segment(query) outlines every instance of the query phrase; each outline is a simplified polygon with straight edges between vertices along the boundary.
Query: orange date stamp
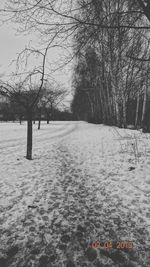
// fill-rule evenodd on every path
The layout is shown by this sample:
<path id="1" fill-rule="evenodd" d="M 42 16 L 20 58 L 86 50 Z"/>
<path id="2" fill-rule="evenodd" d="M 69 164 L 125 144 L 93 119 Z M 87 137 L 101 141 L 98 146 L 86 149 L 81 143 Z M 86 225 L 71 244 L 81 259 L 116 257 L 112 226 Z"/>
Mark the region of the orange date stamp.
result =
<path id="1" fill-rule="evenodd" d="M 120 240 L 115 242 L 111 241 L 102 242 L 98 241 L 94 241 L 90 243 L 90 247 L 94 249 L 98 249 L 96 248 L 103 249 L 113 249 L 111 248 L 118 249 L 133 249 L 133 242 L 129 241 L 124 241 Z"/>

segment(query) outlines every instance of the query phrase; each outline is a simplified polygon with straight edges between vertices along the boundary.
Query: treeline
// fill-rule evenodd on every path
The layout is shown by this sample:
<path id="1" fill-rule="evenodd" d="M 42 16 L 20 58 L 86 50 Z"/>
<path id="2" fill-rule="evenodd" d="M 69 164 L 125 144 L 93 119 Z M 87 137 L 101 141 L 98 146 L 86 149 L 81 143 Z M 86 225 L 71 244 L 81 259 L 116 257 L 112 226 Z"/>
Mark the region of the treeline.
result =
<path id="1" fill-rule="evenodd" d="M 75 64 L 73 85 L 74 89 L 74 97 L 72 103 L 72 111 L 78 119 L 96 123 L 103 123 L 111 125 L 116 125 L 120 127 L 127 127 L 128 124 L 132 124 L 135 128 L 140 126 L 149 128 L 150 123 L 149 114 L 150 109 L 149 90 L 149 83 L 150 65 L 149 54 L 150 50 L 149 41 L 149 30 L 137 26 L 147 24 L 146 18 L 143 18 L 141 10 L 138 5 L 137 1 L 121 0 L 93 0 L 91 1 L 79 1 L 79 11 L 78 18 L 85 22 L 78 29 L 78 31 L 74 38 L 74 48 L 76 55 L 76 60 Z M 106 27 L 100 27 L 101 24 Z"/>
<path id="2" fill-rule="evenodd" d="M 25 111 L 17 108 L 18 107 L 13 107 L 7 103 L 1 103 L 0 106 L 0 121 L 18 121 L 21 123 L 27 120 L 27 115 Z M 41 112 L 40 119 L 41 121 L 45 121 L 48 123 L 51 121 L 71 121 L 76 119 L 76 118 L 72 113 L 67 110 L 59 110 L 59 109 L 54 107 L 49 113 L 49 118 L 47 115 L 47 111 L 44 109 L 43 108 Z M 39 121 L 39 114 L 38 110 L 35 110 L 34 113 L 33 118 L 33 122 L 35 121 Z"/>
<path id="3" fill-rule="evenodd" d="M 21 122 L 28 119 L 28 110 L 32 109 L 31 108 L 31 105 L 36 97 L 38 92 L 36 88 L 37 87 L 30 88 L 30 90 L 26 90 L 23 88 L 19 88 L 19 86 L 16 86 L 15 90 L 10 93 L 9 95 L 3 92 L 0 93 L 1 102 L 0 103 L 0 120 L 3 121 L 14 121 L 19 120 L 21 124 Z M 74 120 L 73 115 L 64 107 L 60 107 L 63 103 L 64 98 L 66 94 L 66 91 L 60 89 L 56 90 L 48 88 L 44 88 L 42 92 L 41 91 L 39 97 L 38 101 L 35 106 L 32 110 L 32 120 L 34 121 L 38 120 L 39 121 L 45 120 L 48 124 L 50 120 Z"/>

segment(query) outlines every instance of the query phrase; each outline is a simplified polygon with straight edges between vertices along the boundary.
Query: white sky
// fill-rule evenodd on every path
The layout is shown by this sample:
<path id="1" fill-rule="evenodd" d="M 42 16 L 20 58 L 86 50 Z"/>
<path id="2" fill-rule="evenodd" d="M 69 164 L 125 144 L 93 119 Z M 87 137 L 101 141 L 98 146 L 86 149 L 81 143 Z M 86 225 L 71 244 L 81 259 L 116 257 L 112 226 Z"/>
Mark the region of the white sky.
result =
<path id="1" fill-rule="evenodd" d="M 16 58 L 16 54 L 20 52 L 28 41 L 28 37 L 26 36 L 18 36 L 15 34 L 15 30 L 9 25 L 2 25 L 0 28 L 0 72 L 6 72 L 6 74 L 9 74 L 12 68 L 8 67 L 11 61 L 15 59 Z"/>
<path id="2" fill-rule="evenodd" d="M 35 35 L 26 35 L 16 33 L 15 27 L 13 26 L 11 27 L 9 23 L 8 25 L 4 25 L 0 26 L 0 73 L 5 73 L 6 75 L 10 74 L 10 72 L 14 70 L 14 69 L 13 65 L 9 66 L 11 62 L 16 59 L 18 53 L 22 51 L 25 47 L 30 41 L 33 45 L 35 44 L 37 39 Z M 59 72 L 55 73 L 55 78 L 56 76 L 58 80 L 62 81 L 67 84 L 67 82 L 69 82 L 70 77 L 70 73 L 68 73 L 69 68 L 65 69 L 67 70 L 57 71 Z M 60 52 L 62 52 L 57 49 L 50 51 L 49 52 L 48 59 L 51 63 L 51 59 L 57 57 Z M 59 75 L 63 76 L 65 77 L 59 77 Z"/>

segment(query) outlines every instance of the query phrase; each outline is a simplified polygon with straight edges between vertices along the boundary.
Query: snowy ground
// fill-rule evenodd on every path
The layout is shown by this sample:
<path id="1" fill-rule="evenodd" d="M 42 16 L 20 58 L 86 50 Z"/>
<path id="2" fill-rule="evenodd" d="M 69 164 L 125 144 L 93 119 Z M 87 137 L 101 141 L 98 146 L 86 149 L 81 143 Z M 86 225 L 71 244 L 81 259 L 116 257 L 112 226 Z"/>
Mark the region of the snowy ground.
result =
<path id="1" fill-rule="evenodd" d="M 42 124 L 41 131 L 36 130 L 38 125 L 34 125 L 34 139 L 33 160 L 28 162 L 25 158 L 26 142 L 26 124 L 20 125 L 16 123 L 0 123 L 0 245 L 0 267 L 87 267 L 150 267 L 150 134 L 143 134 L 139 131 L 126 130 L 102 125 L 94 125 L 83 122 L 53 122 L 48 125 Z M 105 244 L 109 240 L 113 248 L 98 248 L 94 249 L 90 247 L 92 241 L 98 241 L 98 244 Z M 125 242 L 122 244 L 130 244 L 134 248 L 117 248 L 117 243 L 120 239 Z"/>

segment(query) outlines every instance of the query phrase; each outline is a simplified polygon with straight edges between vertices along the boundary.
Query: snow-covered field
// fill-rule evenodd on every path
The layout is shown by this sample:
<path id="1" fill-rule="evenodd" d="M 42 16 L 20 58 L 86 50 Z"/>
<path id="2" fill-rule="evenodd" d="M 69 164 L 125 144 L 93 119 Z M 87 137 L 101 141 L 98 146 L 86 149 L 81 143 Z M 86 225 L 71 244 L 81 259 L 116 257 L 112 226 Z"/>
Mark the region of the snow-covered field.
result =
<path id="1" fill-rule="evenodd" d="M 26 149 L 26 124 L 10 123 L 0 123 L 0 245 L 0 267 L 87 267 L 150 267 L 150 135 L 135 131 L 100 125 L 94 125 L 83 122 L 52 122 L 48 125 L 42 122 L 41 131 L 37 130 L 37 124 L 34 125 L 33 160 L 29 161 L 25 159 Z M 113 248 L 98 248 L 94 249 L 90 247 L 92 240 L 101 244 L 109 241 Z M 117 244 L 121 239 L 124 247 L 132 244 L 133 248 L 117 248 Z"/>

